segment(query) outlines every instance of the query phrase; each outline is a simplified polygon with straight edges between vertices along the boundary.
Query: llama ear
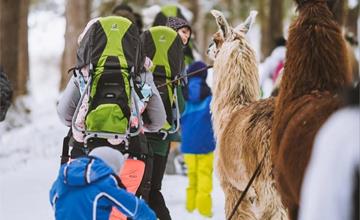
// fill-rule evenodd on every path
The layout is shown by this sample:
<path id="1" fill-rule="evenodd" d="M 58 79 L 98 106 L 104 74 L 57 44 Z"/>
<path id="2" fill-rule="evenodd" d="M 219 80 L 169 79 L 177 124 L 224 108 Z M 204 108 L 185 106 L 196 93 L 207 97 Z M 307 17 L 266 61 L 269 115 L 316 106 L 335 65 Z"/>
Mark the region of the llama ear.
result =
<path id="1" fill-rule="evenodd" d="M 242 23 L 237 26 L 234 30 L 237 32 L 242 32 L 246 34 L 250 29 L 254 22 L 258 12 L 256 10 L 252 10 L 251 12 L 250 10 L 250 15 L 248 17 L 245 21 L 245 22 Z"/>
<path id="2" fill-rule="evenodd" d="M 229 25 L 226 20 L 224 15 L 220 11 L 214 10 L 210 10 L 211 14 L 215 17 L 216 21 L 217 24 L 222 32 L 225 40 L 229 35 L 230 37 L 230 29 Z"/>

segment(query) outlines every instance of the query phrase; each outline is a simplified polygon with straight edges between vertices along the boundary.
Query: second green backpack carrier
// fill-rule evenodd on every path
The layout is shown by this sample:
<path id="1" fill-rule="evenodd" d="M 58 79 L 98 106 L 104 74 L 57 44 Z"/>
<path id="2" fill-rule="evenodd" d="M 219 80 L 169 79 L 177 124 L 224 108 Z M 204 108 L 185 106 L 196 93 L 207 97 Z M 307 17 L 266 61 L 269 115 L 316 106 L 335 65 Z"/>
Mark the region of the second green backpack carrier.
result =
<path id="1" fill-rule="evenodd" d="M 153 73 L 155 86 L 157 86 L 165 108 L 167 116 L 166 122 L 163 128 L 163 131 L 169 131 L 173 130 L 175 116 L 172 109 L 175 107 L 178 113 L 176 90 L 177 83 L 170 83 L 169 82 L 179 77 L 183 69 L 184 65 L 183 45 L 179 35 L 171 28 L 164 26 L 151 27 L 151 28 L 143 33 L 142 38 L 143 48 L 144 54 L 152 60 L 153 64 L 152 68 L 149 70 Z M 166 86 L 158 87 L 164 83 L 168 83 Z"/>

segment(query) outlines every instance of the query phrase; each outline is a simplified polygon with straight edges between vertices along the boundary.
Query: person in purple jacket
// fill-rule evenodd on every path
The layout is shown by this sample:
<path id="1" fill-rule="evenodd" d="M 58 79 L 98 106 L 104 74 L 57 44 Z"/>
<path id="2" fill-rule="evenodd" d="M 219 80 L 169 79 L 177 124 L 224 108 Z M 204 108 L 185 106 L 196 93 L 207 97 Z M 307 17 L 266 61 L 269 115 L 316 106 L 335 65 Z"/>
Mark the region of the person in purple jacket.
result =
<path id="1" fill-rule="evenodd" d="M 205 69 L 199 73 L 189 77 L 189 81 L 183 92 L 185 100 L 186 100 L 185 109 L 181 118 L 182 137 L 181 150 L 184 155 L 184 159 L 188 169 L 188 173 L 189 183 L 186 194 L 186 209 L 191 212 L 197 209 L 201 215 L 208 217 L 212 217 L 212 201 L 211 197 L 212 185 L 213 161 L 213 152 L 215 148 L 215 143 L 211 121 L 210 104 L 212 98 L 211 91 L 206 82 L 207 73 L 206 64 L 200 61 L 197 61 L 190 65 L 187 71 L 188 73 L 203 69 Z"/>
<path id="2" fill-rule="evenodd" d="M 113 148 L 104 146 L 96 148 L 90 152 L 89 156 L 80 157 L 61 166 L 58 177 L 54 183 L 50 191 L 50 202 L 55 212 L 55 218 L 58 220 L 108 220 L 113 207 L 115 207 L 126 216 L 134 220 L 156 220 L 156 215 L 148 206 L 145 201 L 126 191 L 117 174 L 120 170 L 123 164 L 125 159 L 121 152 Z"/>

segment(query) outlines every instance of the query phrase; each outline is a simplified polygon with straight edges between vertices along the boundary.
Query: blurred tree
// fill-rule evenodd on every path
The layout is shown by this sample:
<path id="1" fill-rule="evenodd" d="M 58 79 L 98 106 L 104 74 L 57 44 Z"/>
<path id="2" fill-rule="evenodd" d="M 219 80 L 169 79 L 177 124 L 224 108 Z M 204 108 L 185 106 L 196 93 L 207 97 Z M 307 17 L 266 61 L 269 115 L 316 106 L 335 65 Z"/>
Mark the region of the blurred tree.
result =
<path id="1" fill-rule="evenodd" d="M 121 4 L 126 4 L 130 6 L 134 9 L 135 13 L 137 10 L 135 9 L 142 9 L 148 2 L 148 0 L 103 0 L 99 2 L 99 7 L 97 8 L 98 12 L 95 14 L 98 14 L 100 16 L 107 16 L 111 14 L 113 9 L 118 5 Z"/>
<path id="2" fill-rule="evenodd" d="M 238 0 L 234 2 L 234 9 L 237 11 L 234 14 L 235 16 L 237 12 L 237 19 L 241 18 L 242 22 L 249 16 L 250 9 L 254 9 L 254 5 L 256 2 L 257 1 L 245 0 Z M 237 23 L 239 23 L 238 21 Z M 236 25 L 235 23 L 234 25 Z"/>
<path id="3" fill-rule="evenodd" d="M 29 4 L 28 0 L 0 0 L 0 64 L 2 64 L 12 84 L 14 91 L 13 98 L 26 94 L 27 91 L 26 84 L 28 76 L 28 47 L 27 38 L 28 40 L 27 28 L 28 4 Z"/>
<path id="4" fill-rule="evenodd" d="M 268 23 L 264 25 L 268 25 L 268 34 L 264 36 L 268 38 L 269 38 L 269 44 L 267 49 L 266 47 L 262 54 L 266 57 L 270 55 L 272 51 L 276 46 L 276 39 L 277 39 L 283 36 L 283 17 L 284 19 L 283 12 L 283 0 L 270 0 L 269 11 Z"/>
<path id="5" fill-rule="evenodd" d="M 206 39 L 204 34 L 205 12 L 201 9 L 200 5 L 202 1 L 203 0 L 180 0 L 180 4 L 181 4 L 192 12 L 193 16 L 191 23 L 192 29 L 192 33 L 195 40 L 195 44 L 201 55 L 205 54 L 204 53 L 205 48 L 203 42 L 205 41 L 206 43 Z"/>
<path id="6" fill-rule="evenodd" d="M 102 0 L 98 8 L 98 12 L 99 16 L 107 16 L 111 14 L 113 8 L 117 5 L 125 1 L 113 0 Z"/>
<path id="7" fill-rule="evenodd" d="M 204 29 L 204 38 L 206 38 L 202 41 L 199 41 L 199 43 L 204 49 L 204 50 L 203 54 L 205 55 L 206 51 L 208 48 L 209 44 L 211 41 L 213 34 L 218 31 L 218 28 L 214 18 L 208 11 L 205 15 L 205 20 L 211 22 L 205 22 L 203 27 Z M 208 63 L 210 62 L 209 56 L 204 56 L 204 60 Z"/>
<path id="8" fill-rule="evenodd" d="M 67 73 L 68 69 L 75 66 L 76 62 L 77 39 L 79 35 L 85 27 L 90 18 L 91 0 L 66 0 L 65 16 L 66 18 L 65 43 L 64 49 L 62 57 L 61 69 L 61 73 L 60 90 L 64 89 L 65 86 L 70 77 Z"/>
<path id="9" fill-rule="evenodd" d="M 258 21 L 260 22 L 260 31 L 261 35 L 260 48 L 261 51 L 260 58 L 261 61 L 271 54 L 272 50 L 276 47 L 275 43 L 278 38 L 284 35 L 283 32 L 283 24 L 285 16 L 284 15 L 284 4 L 285 4 L 284 0 L 258 0 L 257 3 L 258 17 L 259 17 Z"/>
<path id="10" fill-rule="evenodd" d="M 260 25 L 261 43 L 260 41 L 261 49 L 260 47 L 261 53 L 260 60 L 263 60 L 266 56 L 266 54 L 270 54 L 270 38 L 265 36 L 268 36 L 269 32 L 269 25 L 267 25 L 269 17 L 269 12 L 268 7 L 267 0 L 259 0 L 258 3 L 258 14 Z"/>
<path id="11" fill-rule="evenodd" d="M 359 2 L 356 3 L 358 4 L 354 7 L 348 10 L 346 26 L 348 31 L 357 36 L 358 30 L 358 26 L 357 22 L 359 18 L 359 10 L 360 10 L 359 6 Z"/>
<path id="12" fill-rule="evenodd" d="M 22 0 L 20 6 L 20 10 L 19 31 L 19 48 L 18 61 L 19 83 L 19 87 L 18 91 L 19 95 L 26 94 L 27 92 L 26 84 L 28 80 L 29 74 L 29 64 L 28 43 L 28 22 L 27 24 L 28 19 L 29 1 L 27 0 Z"/>
<path id="13" fill-rule="evenodd" d="M 334 13 L 335 20 L 338 22 L 340 26 L 344 26 L 346 17 L 347 10 L 347 1 L 345 0 L 336 0 L 334 4 L 332 12 Z"/>

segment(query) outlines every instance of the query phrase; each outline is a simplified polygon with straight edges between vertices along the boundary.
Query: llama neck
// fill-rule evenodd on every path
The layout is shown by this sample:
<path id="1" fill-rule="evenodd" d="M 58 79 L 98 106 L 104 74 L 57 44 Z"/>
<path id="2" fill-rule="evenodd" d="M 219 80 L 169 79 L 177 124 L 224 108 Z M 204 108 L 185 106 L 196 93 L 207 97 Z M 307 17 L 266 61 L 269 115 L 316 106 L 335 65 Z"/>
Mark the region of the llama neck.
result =
<path id="1" fill-rule="evenodd" d="M 321 3 L 311 4 L 309 3 L 302 8 L 298 18 L 292 25 L 289 30 L 289 35 L 287 45 L 286 63 L 284 69 L 284 75 L 282 79 L 279 96 L 279 101 L 285 105 L 285 101 L 290 101 L 298 97 L 309 93 L 314 90 L 335 92 L 344 86 L 345 83 L 350 81 L 349 69 L 345 43 L 341 33 L 340 29 L 331 17 L 331 13 L 326 7 L 325 3 Z"/>
<path id="2" fill-rule="evenodd" d="M 242 106 L 255 101 L 259 99 L 259 93 L 260 89 L 259 85 L 257 64 L 254 52 L 247 43 L 238 40 L 231 42 L 225 42 L 222 47 L 214 63 L 213 95 L 212 108 L 214 123 L 215 133 L 222 128 L 222 124 L 225 124 L 232 112 Z"/>

